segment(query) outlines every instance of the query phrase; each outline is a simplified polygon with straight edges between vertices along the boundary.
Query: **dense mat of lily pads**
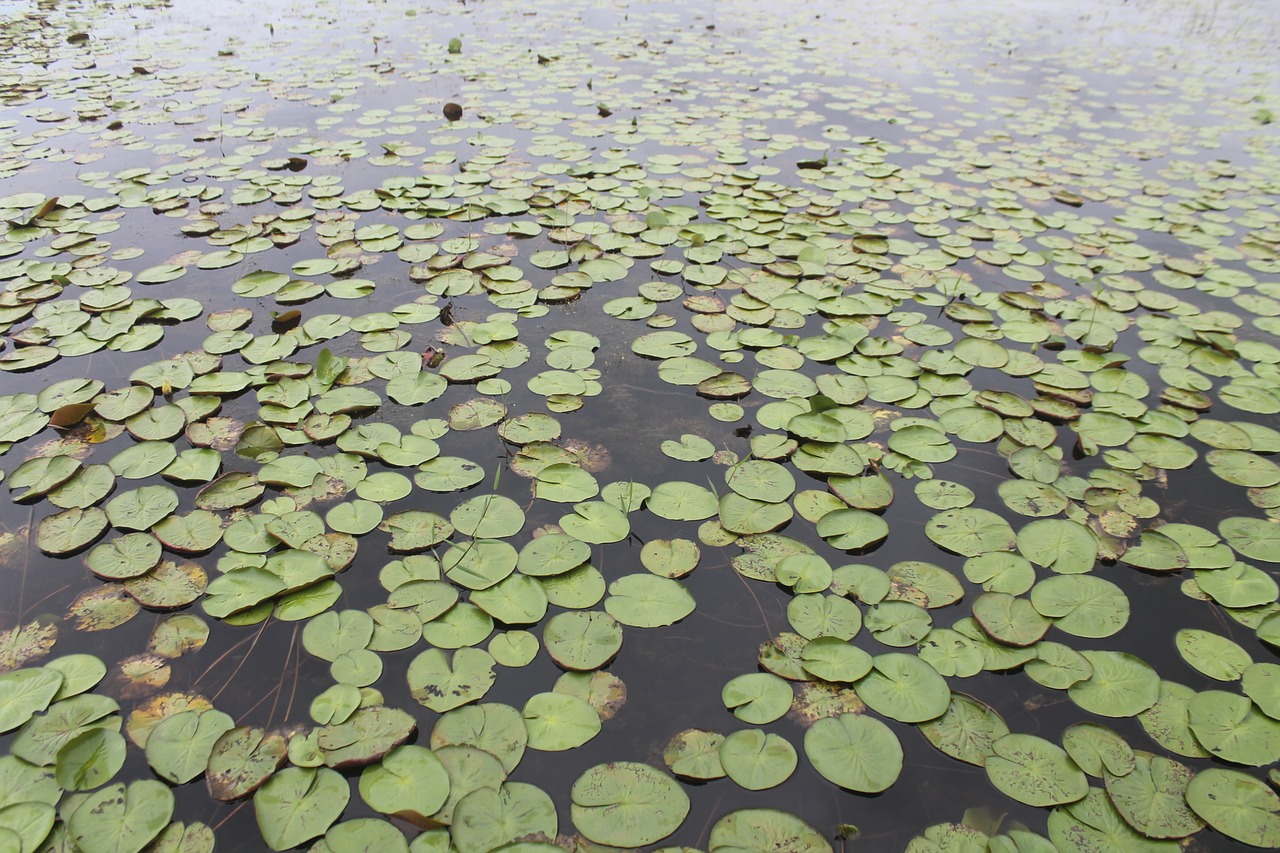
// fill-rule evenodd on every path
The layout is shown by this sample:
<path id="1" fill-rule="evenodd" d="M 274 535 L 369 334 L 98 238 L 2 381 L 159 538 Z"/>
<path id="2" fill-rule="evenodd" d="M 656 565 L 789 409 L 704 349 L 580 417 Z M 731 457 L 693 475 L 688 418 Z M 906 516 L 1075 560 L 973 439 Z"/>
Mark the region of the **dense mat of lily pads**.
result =
<path id="1" fill-rule="evenodd" d="M 872 8 L 824 20 L 807 4 L 722 3 L 702 15 L 658 5 L 325 3 L 246 10 L 233 29 L 201 34 L 190 4 L 46 4 L 2 10 L 0 80 L 0 471 L 9 498 L 0 548 L 6 594 L 0 640 L 0 850 L 208 852 L 215 844 L 323 851 L 833 851 L 904 773 L 904 742 L 928 742 L 944 762 L 981 767 L 992 815 L 1014 808 L 1022 823 L 954 813 L 932 826 L 905 812 L 911 851 L 1176 851 L 1185 840 L 1280 847 L 1280 611 L 1275 574 L 1280 558 L 1280 242 L 1274 68 L 1252 53 L 1275 33 L 1240 6 L 1188 2 L 1152 21 L 1156 45 L 1092 43 L 1062 29 L 1099 10 L 1035 3 L 974 27 L 971 4 L 939 4 L 916 32 Z M 689 576 L 785 599 L 785 625 L 759 634 L 758 668 L 721 679 L 715 727 L 664 730 L 661 755 L 617 754 L 571 778 L 520 776 L 526 751 L 573 751 L 602 737 L 628 697 L 612 666 L 649 632 L 699 617 Z M 194 686 L 216 640 L 273 623 L 296 623 L 298 643 L 331 677 L 270 722 Z M 1070 719 L 1064 730 L 1012 726 L 997 709 L 990 672 L 1044 689 Z M 840 826 L 771 800 L 805 764 L 842 800 Z M 251 809 L 262 838 L 230 839 L 176 809 L 191 794 Z M 560 673 L 513 704 L 488 695 L 519 669 L 549 658 Z M 698 814 L 689 793 L 702 784 L 758 792 L 750 806 Z M 1134 592 L 1178 598 L 1216 629 L 1176 624 Z M 1162 70 L 1161 38 L 1186 40 L 1178 74 Z M 140 620 L 152 626 L 144 649 L 112 640 Z M 893 541 L 910 543 L 910 560 L 879 556 Z"/>

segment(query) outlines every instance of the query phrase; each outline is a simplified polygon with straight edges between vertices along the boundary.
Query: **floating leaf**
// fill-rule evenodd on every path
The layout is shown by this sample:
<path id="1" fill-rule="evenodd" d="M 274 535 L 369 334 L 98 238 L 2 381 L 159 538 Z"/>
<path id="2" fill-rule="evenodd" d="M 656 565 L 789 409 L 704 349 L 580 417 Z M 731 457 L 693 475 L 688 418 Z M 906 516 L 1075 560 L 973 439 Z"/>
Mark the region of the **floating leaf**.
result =
<path id="1" fill-rule="evenodd" d="M 727 708 L 742 721 L 759 725 L 771 722 L 781 717 L 792 704 L 792 689 L 785 680 L 769 673 L 753 673 L 734 677 L 722 689 L 721 698 Z"/>
<path id="2" fill-rule="evenodd" d="M 777 786 L 791 776 L 799 762 L 796 752 L 789 742 L 775 734 L 761 732 L 755 729 L 735 731 L 724 738 L 719 750 L 720 761 L 725 772 L 738 785 L 749 790 L 763 790 Z"/>
<path id="3" fill-rule="evenodd" d="M 870 717 L 854 714 L 842 714 L 818 720 L 805 734 L 804 745 L 806 754 L 816 770 L 827 779 L 844 788 L 862 793 L 877 793 L 890 787 L 897 779 L 903 768 L 903 752 L 898 739 L 885 724 Z"/>
<path id="4" fill-rule="evenodd" d="M 1087 777 L 1061 748 L 1041 738 L 1023 734 L 1007 734 L 992 743 L 992 753 L 984 763 L 988 777 L 997 788 L 1017 801 L 1034 806 L 1049 806 L 1075 802 L 1085 796 L 1089 789 Z"/>
<path id="5" fill-rule="evenodd" d="M 1136 764 L 1130 772 L 1120 776 L 1108 774 L 1106 778 L 1107 793 L 1116 809 L 1132 827 L 1148 838 L 1183 838 L 1200 830 L 1205 825 L 1187 806 L 1186 798 L 1187 788 L 1194 775 L 1190 769 L 1177 762 L 1147 753 L 1139 752 L 1135 754 Z"/>
<path id="6" fill-rule="evenodd" d="M 486 651 L 472 648 L 459 648 L 450 658 L 447 653 L 438 649 L 430 649 L 417 656 L 410 664 L 408 674 L 410 690 L 415 699 L 433 711 L 442 712 L 482 698 L 496 679 L 493 672 L 494 660 Z"/>
<path id="7" fill-rule="evenodd" d="M 688 591 L 676 581 L 647 574 L 634 574 L 621 577 L 609 585 L 609 594 L 604 603 L 606 611 L 623 625 L 646 628 L 660 627 L 678 622 L 694 611 L 695 603 Z"/>
<path id="8" fill-rule="evenodd" d="M 830 853 L 832 847 L 820 833 L 800 819 L 788 813 L 772 809 L 742 809 L 724 816 L 712 827 L 708 849 L 714 853 L 766 853 L 785 850 L 791 853 Z"/>
<path id="9" fill-rule="evenodd" d="M 234 728 L 234 721 L 227 714 L 211 711 L 186 711 L 165 718 L 152 730 L 147 739 L 146 753 L 148 763 L 157 774 L 171 782 L 180 785 L 197 778 L 204 773 L 216 745 L 221 737 Z"/>
<path id="10" fill-rule="evenodd" d="M 1215 829 L 1230 838 L 1262 848 L 1274 848 L 1280 845 L 1280 797 L 1264 783 L 1241 772 L 1218 768 L 1207 768 L 1196 775 L 1187 786 L 1186 795 L 1187 803 L 1196 814 Z"/>
<path id="11" fill-rule="evenodd" d="M 928 664 L 916 656 L 900 653 L 888 653 L 875 656 L 872 671 L 857 683 L 858 694 L 867 705 L 879 713 L 901 722 L 918 723 L 934 719 L 942 715 L 948 708 L 951 695 L 945 680 Z"/>
<path id="12" fill-rule="evenodd" d="M 530 747 L 545 751 L 559 751 L 576 748 L 594 738 L 601 728 L 601 721 L 595 710 L 584 699 L 561 693 L 552 692 L 535 694 L 527 701 L 523 710 L 524 721 L 528 731 L 528 743 Z"/>
<path id="13" fill-rule="evenodd" d="M 70 835 L 79 849 L 88 853 L 138 853 L 168 825 L 174 810 L 174 796 L 165 784 L 151 780 L 131 782 L 127 787 L 123 784 L 112 785 L 89 796 L 71 816 L 68 825 Z"/>
<path id="14" fill-rule="evenodd" d="M 696 729 L 688 729 L 677 734 L 668 743 L 664 749 L 663 758 L 669 769 L 678 776 L 700 780 L 708 780 L 720 778 L 726 775 L 720 756 L 720 748 L 726 737 L 718 733 Z"/>
<path id="15" fill-rule="evenodd" d="M 677 782 L 647 765 L 630 762 L 617 762 L 593 766 L 574 782 L 571 791 L 571 812 L 574 825 L 590 840 L 600 844 L 624 847 L 639 847 L 655 843 L 675 831 L 684 820 L 689 810 L 689 799 Z"/>
<path id="16" fill-rule="evenodd" d="M 335 771 L 325 768 L 310 768 L 288 767 L 273 776 L 254 794 L 254 810 L 263 838 L 272 850 L 280 851 L 289 849 L 321 835 L 339 818 L 350 797 L 347 781 Z"/>
<path id="17" fill-rule="evenodd" d="M 431 750 L 415 745 L 404 745 L 391 750 L 377 763 L 369 765 L 362 771 L 359 781 L 359 793 L 364 802 L 376 811 L 410 821 L 419 826 L 425 826 L 430 816 L 440 809 L 448 797 L 450 789 L 450 779 L 445 767 Z"/>

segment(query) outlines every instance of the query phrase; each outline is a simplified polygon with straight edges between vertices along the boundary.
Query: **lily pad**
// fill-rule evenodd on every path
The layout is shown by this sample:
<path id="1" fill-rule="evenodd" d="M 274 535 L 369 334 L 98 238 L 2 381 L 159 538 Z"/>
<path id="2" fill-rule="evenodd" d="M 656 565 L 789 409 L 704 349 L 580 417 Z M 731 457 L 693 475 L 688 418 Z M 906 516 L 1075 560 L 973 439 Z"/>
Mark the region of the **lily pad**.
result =
<path id="1" fill-rule="evenodd" d="M 816 770 L 827 779 L 844 788 L 862 793 L 877 793 L 890 787 L 897 779 L 903 768 L 903 751 L 897 738 L 885 724 L 870 717 L 856 714 L 842 714 L 818 720 L 805 734 L 804 745 L 806 754 Z"/>
<path id="2" fill-rule="evenodd" d="M 993 742 L 991 754 L 984 765 L 990 780 L 1001 791 L 1017 801 L 1034 806 L 1049 806 L 1071 803 L 1081 799 L 1088 793 L 1089 787 L 1086 775 L 1061 748 L 1041 738 L 1024 734 L 1008 734 Z"/>
<path id="3" fill-rule="evenodd" d="M 582 834 L 595 843 L 621 847 L 639 847 L 655 843 L 675 831 L 685 819 L 690 807 L 689 799 L 675 780 L 649 766 L 632 762 L 616 762 L 591 767 L 575 781 L 571 790 L 571 813 L 574 824 Z"/>

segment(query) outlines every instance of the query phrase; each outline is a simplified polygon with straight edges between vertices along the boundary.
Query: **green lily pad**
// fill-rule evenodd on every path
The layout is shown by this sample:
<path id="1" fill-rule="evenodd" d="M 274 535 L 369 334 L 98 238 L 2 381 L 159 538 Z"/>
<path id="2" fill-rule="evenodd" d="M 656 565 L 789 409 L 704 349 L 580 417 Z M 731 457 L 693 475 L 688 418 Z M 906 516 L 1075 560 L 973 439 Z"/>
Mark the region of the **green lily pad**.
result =
<path id="1" fill-rule="evenodd" d="M 674 624 L 693 612 L 695 605 L 692 595 L 677 581 L 648 574 L 631 574 L 622 577 L 610 584 L 604 604 L 606 611 L 621 624 L 634 627 L 651 628 Z"/>
<path id="2" fill-rule="evenodd" d="M 1149 736 L 1163 747 L 1174 753 L 1188 757 L 1203 758 L 1211 755 L 1200 744 L 1190 727 L 1189 718 L 1189 704 L 1196 692 L 1185 686 L 1171 681 L 1160 681 L 1159 696 L 1157 703 L 1137 717 Z"/>
<path id="3" fill-rule="evenodd" d="M 1041 738 L 1023 734 L 1008 734 L 992 743 L 992 753 L 987 759 L 984 766 L 991 782 L 1005 794 L 1022 803 L 1040 807 L 1071 803 L 1083 798 L 1089 791 L 1088 778 L 1061 748 Z"/>
<path id="4" fill-rule="evenodd" d="M 716 732 L 696 729 L 688 729 L 677 734 L 667 743 L 663 753 L 664 762 L 673 773 L 680 777 L 701 780 L 709 780 L 723 777 L 727 774 L 720 758 L 720 748 L 726 737 Z"/>
<path id="5" fill-rule="evenodd" d="M 321 727 L 316 732 L 316 743 L 327 766 L 342 769 L 354 766 L 362 766 L 380 758 L 412 735 L 416 727 L 414 718 L 402 710 L 381 706 L 358 709 L 344 720 Z"/>
<path id="6" fill-rule="evenodd" d="M 96 507 L 90 507 L 86 509 L 74 508 L 44 517 L 38 525 L 35 539 L 37 547 L 43 552 L 54 555 L 73 554 L 95 541 L 106 529 L 109 523 L 104 511 Z"/>
<path id="7" fill-rule="evenodd" d="M 674 779 L 646 765 L 630 762 L 616 762 L 591 767 L 575 781 L 571 790 L 571 811 L 573 823 L 584 836 L 595 843 L 620 847 L 639 847 L 655 843 L 675 831 L 685 819 L 690 807 L 689 799 Z"/>
<path id="8" fill-rule="evenodd" d="M 1280 845 L 1280 797 L 1264 783 L 1239 771 L 1217 768 L 1207 768 L 1196 775 L 1187 786 L 1186 800 L 1191 809 L 1210 826 L 1230 838 L 1265 849 L 1272 849 Z"/>
<path id="9" fill-rule="evenodd" d="M 529 837 L 555 838 L 558 827 L 557 813 L 551 798 L 539 788 L 526 783 L 507 782 L 496 788 L 480 788 L 469 793 L 458 802 L 452 814 L 451 834 L 454 845 L 460 853 L 486 853 L 491 850 L 500 849 L 517 840 Z"/>
<path id="10" fill-rule="evenodd" d="M 450 779 L 445 767 L 432 751 L 421 746 L 405 745 L 390 750 L 379 762 L 367 766 L 361 773 L 359 781 L 359 794 L 368 806 L 378 812 L 400 818 L 421 826 L 445 803 L 450 791 Z"/>
<path id="11" fill-rule="evenodd" d="M 1106 778 L 1106 790 L 1118 812 L 1133 828 L 1148 838 L 1182 838 L 1199 831 L 1205 824 L 1187 805 L 1186 796 L 1188 784 L 1195 774 L 1184 765 L 1166 758 L 1138 751 L 1135 755 L 1136 763 L 1131 771 L 1121 776 L 1108 774 Z"/>
<path id="12" fill-rule="evenodd" d="M 734 677 L 722 689 L 722 700 L 727 708 L 737 717 L 745 722 L 760 725 L 771 722 L 781 717 L 791 705 L 793 696 L 791 687 L 785 680 L 769 673 L 753 673 Z"/>
<path id="13" fill-rule="evenodd" d="M 79 849 L 89 853 L 138 853 L 168 825 L 174 810 L 174 795 L 165 784 L 151 780 L 109 786 L 91 795 L 79 805 L 68 821 L 69 834 Z"/>
<path id="14" fill-rule="evenodd" d="M 630 533 L 630 524 L 625 513 L 613 506 L 602 501 L 590 501 L 574 504 L 573 513 L 562 516 L 559 523 L 564 532 L 581 541 L 590 544 L 606 544 L 621 541 Z"/>
<path id="15" fill-rule="evenodd" d="M 1232 517 L 1221 522 L 1218 529 L 1221 535 L 1232 548 L 1244 556 L 1272 563 L 1280 562 L 1280 524 L 1259 519 L 1243 517 Z"/>
<path id="16" fill-rule="evenodd" d="M 947 709 L 943 715 L 919 725 L 921 733 L 938 749 L 950 757 L 978 766 L 984 766 L 988 757 L 994 754 L 992 744 L 1009 733 L 1009 728 L 1001 716 L 991 707 L 970 696 L 954 692 Z"/>
<path id="17" fill-rule="evenodd" d="M 730 779 L 747 790 L 764 790 L 779 785 L 792 775 L 798 763 L 798 755 L 789 742 L 774 733 L 765 733 L 755 729 L 748 729 L 734 732 L 725 737 L 719 749 L 719 755 L 722 767 Z"/>
<path id="18" fill-rule="evenodd" d="M 272 850 L 284 851 L 323 835 L 340 816 L 350 797 L 349 785 L 340 774 L 327 768 L 288 767 L 273 776 L 254 795 L 254 810 L 263 838 Z"/>
<path id="19" fill-rule="evenodd" d="M 1076 522 L 1062 519 L 1042 519 L 1028 524 L 1018 532 L 1016 542 L 1018 551 L 1033 563 L 1050 569 L 1061 574 L 1076 574 L 1091 571 L 1096 561 L 1098 546 L 1096 538 L 1088 528 Z"/>
<path id="20" fill-rule="evenodd" d="M 185 711 L 165 718 L 151 732 L 147 739 L 146 754 L 148 763 L 157 774 L 175 784 L 184 784 L 204 774 L 215 745 L 224 734 L 234 728 L 234 722 L 230 716 L 218 711 Z"/>
<path id="21" fill-rule="evenodd" d="M 872 671 L 856 684 L 856 688 L 863 701 L 878 713 L 901 722 L 919 723 L 938 718 L 946 711 L 950 703 L 951 694 L 945 680 L 928 664 L 914 655 L 892 652 L 874 656 Z"/>
<path id="22" fill-rule="evenodd" d="M 1148 853 L 1176 853 L 1180 848 L 1177 842 L 1147 839 L 1131 827 L 1116 810 L 1107 796 L 1100 788 L 1090 788 L 1084 798 L 1065 806 L 1056 808 L 1050 813 L 1047 832 L 1057 849 L 1098 851 L 1123 849 Z"/>
<path id="23" fill-rule="evenodd" d="M 671 481 L 655 486 L 645 502 L 645 506 L 654 514 L 666 519 L 678 521 L 701 521 L 716 514 L 719 504 L 715 494 L 707 488 L 683 481 Z"/>
<path id="24" fill-rule="evenodd" d="M 1247 697 L 1223 691 L 1211 690 L 1201 692 L 1191 699 L 1187 707 L 1188 723 L 1198 742 L 1213 755 L 1241 765 L 1263 767 L 1280 759 L 1280 722 L 1261 713 Z"/>
<path id="25" fill-rule="evenodd" d="M 1005 593 L 986 592 L 974 602 L 973 609 L 974 616 L 985 631 L 996 640 L 1017 647 L 1031 646 L 1038 642 L 1048 630 L 1051 623 L 1033 607 L 1031 602 Z"/>
<path id="26" fill-rule="evenodd" d="M 682 577 L 692 572 L 699 562 L 701 554 L 696 543 L 683 539 L 653 539 L 645 543 L 641 550 L 640 559 L 645 568 L 659 577 L 672 578 Z"/>
<path id="27" fill-rule="evenodd" d="M 1068 575 L 1044 579 L 1036 584 L 1031 593 L 1031 603 L 1039 613 L 1054 620 L 1054 626 L 1075 636 L 1090 638 L 1108 637 L 1118 632 L 1129 622 L 1130 606 L 1128 599 L 1120 588 L 1109 581 L 1091 576 Z"/>
<path id="28" fill-rule="evenodd" d="M 890 787 L 897 779 L 903 768 L 903 751 L 897 738 L 885 724 L 870 717 L 854 714 L 842 714 L 818 720 L 805 734 L 804 747 L 810 762 L 823 777 L 844 788 L 862 793 L 877 793 Z"/>
<path id="29" fill-rule="evenodd" d="M 1253 662 L 1246 650 L 1231 640 L 1201 629 L 1182 629 L 1175 636 L 1175 644 L 1184 661 L 1203 674 L 1220 681 L 1238 681 Z"/>
<path id="30" fill-rule="evenodd" d="M 1071 686 L 1068 690 L 1071 699 L 1084 710 L 1108 717 L 1124 717 L 1136 715 L 1151 708 L 1159 698 L 1160 678 L 1152 668 L 1136 656 L 1121 652 L 1099 651 L 1083 651 L 1083 655 L 1093 668 L 1092 676 Z"/>
<path id="31" fill-rule="evenodd" d="M 1064 748 L 1081 769 L 1091 776 L 1101 777 L 1105 775 L 1120 777 L 1131 773 L 1137 764 L 1134 751 L 1122 737 L 1106 726 L 1089 722 L 1081 722 L 1068 727 L 1061 738 Z"/>
<path id="32" fill-rule="evenodd" d="M 929 539 L 944 549 L 969 557 L 993 551 L 1012 551 L 1016 544 L 1013 530 L 1006 521 L 990 511 L 972 508 L 943 511 L 932 517 L 926 526 L 925 532 Z"/>
<path id="33" fill-rule="evenodd" d="M 126 745 L 124 737 L 117 732 L 101 728 L 90 728 L 67 741 L 58 751 L 55 766 L 55 777 L 59 785 L 67 791 L 83 791 L 95 789 L 111 780 L 122 767 L 125 761 Z"/>
<path id="34" fill-rule="evenodd" d="M 819 520 L 817 526 L 818 534 L 834 547 L 845 551 L 859 551 L 870 547 L 884 540 L 889 534 L 888 524 L 879 516 L 867 511 L 856 509 L 843 509 L 828 513 Z"/>
<path id="35" fill-rule="evenodd" d="M 795 491 L 795 480 L 789 471 L 783 466 L 774 462 L 750 459 L 740 463 L 728 469 L 725 474 L 725 483 L 736 493 L 746 498 L 771 503 L 776 503 L 787 500 Z"/>
<path id="36" fill-rule="evenodd" d="M 206 782 L 211 795 L 218 800 L 231 801 L 247 796 L 257 790 L 276 770 L 285 759 L 287 752 L 287 741 L 278 734 L 268 733 L 260 728 L 242 726 L 226 731 L 215 741 L 208 760 Z"/>
<path id="37" fill-rule="evenodd" d="M 709 852 L 714 853 L 768 853 L 785 850 L 791 853 L 831 853 L 832 847 L 818 831 L 794 815 L 774 809 L 743 809 L 726 814 L 712 828 L 709 840 Z"/>
<path id="38" fill-rule="evenodd" d="M 510 499 L 500 495 L 482 495 L 465 501 L 457 506 L 450 515 L 450 519 L 455 529 L 477 538 L 491 538 L 500 539 L 517 533 L 524 525 L 525 516 L 519 505 Z"/>
<path id="39" fill-rule="evenodd" d="M 535 749 L 546 751 L 561 751 L 576 748 L 591 740 L 601 730 L 601 720 L 593 707 L 580 697 L 554 692 L 545 692 L 531 696 L 523 708 L 523 718 L 528 731 L 528 745 Z"/>
<path id="40" fill-rule="evenodd" d="M 64 680 L 63 674 L 55 669 L 31 668 L 0 674 L 0 732 L 10 731 L 27 722 L 34 714 L 44 711 L 59 692 Z"/>

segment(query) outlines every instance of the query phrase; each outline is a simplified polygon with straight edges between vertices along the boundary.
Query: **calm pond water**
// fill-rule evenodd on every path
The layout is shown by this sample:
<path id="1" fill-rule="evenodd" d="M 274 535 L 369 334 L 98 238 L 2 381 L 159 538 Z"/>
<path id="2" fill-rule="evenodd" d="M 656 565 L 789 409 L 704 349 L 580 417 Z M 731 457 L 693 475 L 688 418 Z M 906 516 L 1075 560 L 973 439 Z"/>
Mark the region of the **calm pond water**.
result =
<path id="1" fill-rule="evenodd" d="M 0 850 L 109 850 L 442 850 L 1239 850 L 1280 846 L 1280 620 L 1275 571 L 1280 563 L 1280 157 L 1280 16 L 1269 2 L 767 2 L 172 2 L 0 2 L 0 483 L 0 748 Z"/>

